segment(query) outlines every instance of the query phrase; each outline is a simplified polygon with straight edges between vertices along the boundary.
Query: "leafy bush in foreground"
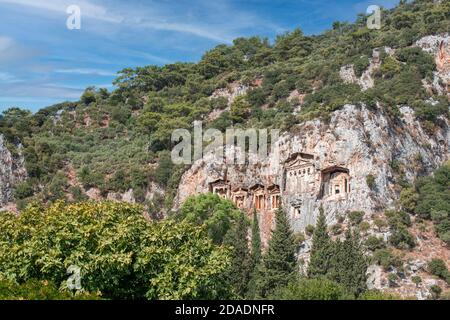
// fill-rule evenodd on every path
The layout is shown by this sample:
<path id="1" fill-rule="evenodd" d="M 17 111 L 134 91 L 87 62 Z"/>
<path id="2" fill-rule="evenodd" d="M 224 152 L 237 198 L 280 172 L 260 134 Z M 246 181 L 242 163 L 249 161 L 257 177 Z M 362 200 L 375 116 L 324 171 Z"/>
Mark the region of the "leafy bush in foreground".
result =
<path id="1" fill-rule="evenodd" d="M 349 300 L 353 298 L 351 295 L 348 295 L 344 287 L 333 281 L 326 279 L 301 279 L 286 286 L 271 296 L 272 299 L 283 300 Z"/>
<path id="2" fill-rule="evenodd" d="M 97 300 L 101 298 L 100 295 L 84 293 L 76 293 L 76 294 L 65 291 L 60 291 L 53 283 L 46 281 L 30 280 L 22 284 L 18 284 L 12 281 L 0 281 L 0 300 Z"/>
<path id="3" fill-rule="evenodd" d="M 91 202 L 67 205 L 59 202 L 47 208 L 36 205 L 30 206 L 18 216 L 7 214 L 0 215 L 0 277 L 13 280 L 21 284 L 31 279 L 52 282 L 64 289 L 66 285 L 68 266 L 75 265 L 81 269 L 81 284 L 84 290 L 91 292 L 101 292 L 103 297 L 117 299 L 213 299 L 227 296 L 228 288 L 221 276 L 229 264 L 228 249 L 214 245 L 208 237 L 204 229 L 185 222 L 177 223 L 173 221 L 153 222 L 146 221 L 139 206 L 110 202 Z"/>

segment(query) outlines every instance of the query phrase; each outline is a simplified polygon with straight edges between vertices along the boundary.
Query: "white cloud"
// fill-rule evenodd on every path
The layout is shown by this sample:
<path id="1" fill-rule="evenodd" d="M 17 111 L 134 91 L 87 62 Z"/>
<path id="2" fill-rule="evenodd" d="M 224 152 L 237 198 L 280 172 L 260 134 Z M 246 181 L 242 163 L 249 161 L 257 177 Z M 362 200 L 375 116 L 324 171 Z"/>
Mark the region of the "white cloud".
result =
<path id="1" fill-rule="evenodd" d="M 134 50 L 126 49 L 122 49 L 124 50 L 117 51 L 123 55 L 134 57 L 141 58 L 148 60 L 148 61 L 153 63 L 168 64 L 173 63 L 173 61 L 169 59 L 161 57 L 145 52 Z"/>
<path id="2" fill-rule="evenodd" d="M 64 86 L 48 83 L 37 81 L 31 81 L 33 82 L 14 84 L 9 85 L 7 84 L 0 84 L 0 90 L 4 96 L 14 97 L 22 99 L 23 98 L 37 98 L 60 99 L 62 100 L 67 99 L 78 99 L 81 95 L 84 90 L 85 89 Z"/>
<path id="3" fill-rule="evenodd" d="M 231 43 L 234 37 L 233 36 L 225 35 L 219 33 L 212 28 L 203 27 L 196 25 L 179 23 L 169 22 L 148 21 L 146 22 L 141 22 L 136 25 L 142 28 L 146 28 L 163 31 L 171 31 L 190 34 L 203 38 L 219 42 Z"/>
<path id="4" fill-rule="evenodd" d="M 131 6 L 128 2 L 125 6 L 121 1 L 108 1 L 108 5 L 95 4 L 92 0 L 13 0 L 0 0 L 0 4 L 5 4 L 19 6 L 52 14 L 58 14 L 67 15 L 66 11 L 67 7 L 74 4 L 80 6 L 82 19 L 86 17 L 91 19 L 109 23 L 109 27 L 95 25 L 97 31 L 107 34 L 115 25 L 121 29 L 130 28 L 145 30 L 167 31 L 191 35 L 221 43 L 229 43 L 240 34 L 241 29 L 254 27 L 274 30 L 278 31 L 283 29 L 267 20 L 235 8 L 230 7 L 227 1 L 223 0 L 219 3 L 212 4 L 206 1 L 199 1 L 195 3 L 180 1 L 181 2 L 149 1 L 143 5 L 135 4 Z"/>
<path id="5" fill-rule="evenodd" d="M 112 71 L 98 69 L 84 68 L 74 68 L 70 69 L 58 69 L 54 71 L 57 73 L 73 74 L 86 75 L 107 76 L 116 76 L 117 74 L 116 72 L 112 72 Z"/>

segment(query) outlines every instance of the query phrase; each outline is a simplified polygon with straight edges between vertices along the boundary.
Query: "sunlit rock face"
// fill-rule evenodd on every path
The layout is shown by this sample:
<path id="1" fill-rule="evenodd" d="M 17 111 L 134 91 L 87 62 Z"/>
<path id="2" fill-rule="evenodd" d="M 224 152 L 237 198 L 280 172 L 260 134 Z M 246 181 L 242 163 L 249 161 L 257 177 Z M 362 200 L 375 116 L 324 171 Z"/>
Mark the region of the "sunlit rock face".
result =
<path id="1" fill-rule="evenodd" d="M 275 212 L 280 206 L 287 211 L 294 231 L 303 231 L 307 225 L 315 223 L 322 206 L 329 224 L 335 224 L 338 218 L 350 211 L 360 210 L 365 212 L 367 218 L 393 205 L 398 196 L 398 184 L 395 180 L 396 172 L 394 167 L 402 166 L 403 178 L 411 182 L 420 174 L 428 174 L 449 158 L 450 131 L 447 119 L 441 118 L 436 132 L 430 134 L 425 131 L 415 117 L 412 109 L 408 107 L 401 107 L 402 119 L 393 122 L 380 110 L 370 110 L 365 107 L 347 105 L 342 109 L 334 112 L 329 122 L 314 120 L 298 124 L 291 132 L 281 135 L 268 157 L 259 161 L 249 161 L 242 165 L 227 164 L 224 160 L 218 161 L 213 154 L 208 154 L 194 163 L 182 177 L 175 202 L 175 209 L 181 205 L 187 197 L 201 193 L 212 192 L 231 200 L 238 206 L 250 214 L 255 210 L 258 213 L 263 241 L 267 243 L 274 221 Z"/>
<path id="2" fill-rule="evenodd" d="M 21 148 L 21 145 L 16 146 L 18 154 L 14 156 L 6 146 L 6 142 L 1 134 L 0 137 L 0 209 L 5 205 L 12 200 L 13 187 L 18 183 L 22 181 L 26 178 L 26 172 L 24 164 L 24 159 L 20 152 Z"/>
<path id="3" fill-rule="evenodd" d="M 436 64 L 436 70 L 434 73 L 434 78 L 432 83 L 430 86 L 435 92 L 441 95 L 447 94 L 450 101 L 450 36 L 447 34 L 443 35 L 432 35 L 424 37 L 418 40 L 414 45 L 421 48 L 426 52 L 434 56 Z"/>

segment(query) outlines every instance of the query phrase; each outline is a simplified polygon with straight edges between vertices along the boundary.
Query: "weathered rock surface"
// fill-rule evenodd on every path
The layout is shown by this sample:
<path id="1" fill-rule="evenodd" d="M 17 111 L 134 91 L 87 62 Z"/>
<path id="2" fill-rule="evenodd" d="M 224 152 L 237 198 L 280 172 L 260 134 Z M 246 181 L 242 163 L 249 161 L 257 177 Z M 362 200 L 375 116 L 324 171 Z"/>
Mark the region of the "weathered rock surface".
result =
<path id="1" fill-rule="evenodd" d="M 222 88 L 215 91 L 211 96 L 211 98 L 217 98 L 222 97 L 227 98 L 228 102 L 229 107 L 235 99 L 240 96 L 245 94 L 248 91 L 249 87 L 244 85 L 237 82 L 235 82 L 225 87 L 227 88 Z"/>
<path id="2" fill-rule="evenodd" d="M 443 35 L 433 35 L 424 37 L 418 40 L 414 45 L 421 48 L 426 52 L 434 56 L 435 57 L 436 67 L 437 70 L 434 73 L 434 78 L 431 84 L 432 89 L 437 93 L 441 95 L 447 95 L 450 100 L 450 36 L 447 34 Z"/>
<path id="3" fill-rule="evenodd" d="M 374 50 L 372 54 L 372 58 L 369 59 L 369 66 L 362 74 L 358 79 L 355 73 L 353 64 L 342 66 L 340 70 L 340 76 L 343 81 L 348 84 L 351 83 L 355 83 L 360 86 L 362 91 L 366 91 L 374 86 L 374 80 L 372 76 L 375 70 L 379 68 L 381 64 L 380 55 L 378 50 Z"/>
<path id="4" fill-rule="evenodd" d="M 334 112 L 329 123 L 318 120 L 310 121 L 298 124 L 292 133 L 282 135 L 276 144 L 278 148 L 267 157 L 259 162 L 242 165 L 231 165 L 222 160 L 217 161 L 211 153 L 196 162 L 182 177 L 177 194 L 175 208 L 179 206 L 189 196 L 212 191 L 213 184 L 218 181 L 223 181 L 230 188 L 224 196 L 236 201 L 235 190 L 239 188 L 246 190 L 246 199 L 239 198 L 240 206 L 251 211 L 255 206 L 256 185 L 265 190 L 262 207 L 259 212 L 263 241 L 267 240 L 273 225 L 274 211 L 271 203 L 270 186 L 278 186 L 283 208 L 288 212 L 294 231 L 303 231 L 308 224 L 314 225 L 322 205 L 326 213 L 328 225 L 336 223 L 338 217 L 350 211 L 361 210 L 368 216 L 393 205 L 398 196 L 398 191 L 394 178 L 396 173 L 390 164 L 394 161 L 402 166 L 406 179 L 411 182 L 419 174 L 427 174 L 449 159 L 450 129 L 447 119 L 441 118 L 438 129 L 431 135 L 424 131 L 409 107 L 401 107 L 402 120 L 394 123 L 380 110 L 373 111 L 366 108 L 347 105 L 342 109 Z M 327 194 L 328 189 L 336 186 L 327 184 L 325 173 L 340 167 L 347 180 L 348 186 L 339 183 L 340 193 L 334 194 L 335 190 Z M 287 175 L 291 159 L 295 162 L 307 161 L 303 164 L 310 168 L 311 173 L 299 172 L 299 178 Z M 369 186 L 367 180 L 369 176 L 373 177 L 373 183 Z M 301 159 L 301 154 L 309 155 L 309 159 Z M 300 157 L 297 161 L 291 157 Z"/>
<path id="5" fill-rule="evenodd" d="M 24 164 L 24 158 L 20 153 L 21 145 L 16 146 L 18 151 L 19 151 L 19 155 L 14 155 L 10 152 L 6 146 L 6 142 L 1 134 L 0 137 L 0 209 L 11 201 L 12 197 L 13 187 L 25 179 L 27 175 L 26 170 Z"/>

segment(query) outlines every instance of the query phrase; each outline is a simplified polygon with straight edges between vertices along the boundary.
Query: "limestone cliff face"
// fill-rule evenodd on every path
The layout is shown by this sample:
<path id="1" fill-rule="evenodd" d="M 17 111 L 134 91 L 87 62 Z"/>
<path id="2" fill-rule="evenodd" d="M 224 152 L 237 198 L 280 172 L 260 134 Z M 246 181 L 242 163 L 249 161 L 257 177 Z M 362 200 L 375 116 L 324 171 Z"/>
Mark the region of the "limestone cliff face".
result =
<path id="1" fill-rule="evenodd" d="M 447 94 L 450 101 L 450 36 L 447 34 L 443 35 L 432 35 L 424 37 L 417 41 L 415 45 L 419 47 L 426 52 L 434 56 L 436 64 L 436 70 L 434 73 L 434 77 L 433 81 L 429 86 L 436 92 L 441 95 Z"/>
<path id="2" fill-rule="evenodd" d="M 343 109 L 334 112 L 329 123 L 319 120 L 310 121 L 298 124 L 291 133 L 284 133 L 276 143 L 277 147 L 263 161 L 241 165 L 230 165 L 222 161 L 216 161 L 211 153 L 193 164 L 181 179 L 176 200 L 176 208 L 189 196 L 202 193 L 213 192 L 233 200 L 236 204 L 250 213 L 255 208 L 259 213 L 263 241 L 267 241 L 273 223 L 274 213 L 280 201 L 290 218 L 294 230 L 303 231 L 308 224 L 315 224 L 320 209 L 323 205 L 329 224 L 336 223 L 338 217 L 349 211 L 362 210 L 368 216 L 393 205 L 398 196 L 398 183 L 395 183 L 396 171 L 394 167 L 402 167 L 404 178 L 411 181 L 420 174 L 428 174 L 449 158 L 450 133 L 448 120 L 441 117 L 437 131 L 430 135 L 422 128 L 409 107 L 401 107 L 402 118 L 394 123 L 380 110 L 372 110 L 347 104 Z"/>
<path id="3" fill-rule="evenodd" d="M 3 136 L 0 134 L 0 209 L 10 201 L 12 200 L 12 189 L 14 185 L 22 181 L 26 178 L 26 171 L 24 165 L 24 159 L 22 155 L 14 156 L 6 147 L 6 143 Z M 18 149 L 20 153 L 21 147 L 19 144 Z"/>
<path id="4" fill-rule="evenodd" d="M 379 68 L 381 64 L 380 53 L 379 49 L 375 49 L 377 50 L 373 50 L 372 56 L 369 60 L 369 66 L 362 74 L 359 78 L 357 78 L 354 69 L 354 65 L 353 64 L 342 66 L 340 70 L 340 76 L 344 83 L 356 83 L 360 86 L 362 91 L 366 91 L 374 86 L 374 80 L 372 76 L 375 70 Z M 382 48 L 387 54 L 390 49 L 388 48 Z"/>
<path id="5" fill-rule="evenodd" d="M 318 120 L 298 124 L 292 132 L 281 136 L 277 143 L 277 147 L 267 158 L 255 163 L 251 162 L 245 165 L 234 165 L 216 160 L 211 153 L 195 163 L 182 177 L 175 203 L 175 210 L 188 196 L 208 192 L 214 192 L 233 201 L 244 210 L 250 212 L 256 209 L 259 213 L 263 241 L 266 242 L 273 226 L 274 212 L 281 203 L 289 215 L 295 231 L 303 231 L 307 225 L 315 223 L 320 207 L 324 207 L 329 224 L 335 223 L 338 217 L 350 211 L 361 210 L 369 216 L 393 205 L 398 197 L 399 167 L 405 180 L 411 182 L 419 175 L 429 173 L 449 158 L 450 133 L 448 119 L 439 118 L 438 129 L 432 134 L 425 131 L 415 117 L 413 110 L 406 106 L 400 108 L 403 117 L 395 122 L 385 115 L 382 110 L 370 110 L 346 104 L 343 109 L 333 113 L 329 123 Z M 414 44 L 435 57 L 437 67 L 433 83 L 423 83 L 431 91 L 442 95 L 447 93 L 450 79 L 450 36 L 446 34 L 424 37 Z M 345 83 L 358 83 L 363 91 L 373 86 L 372 73 L 381 65 L 379 50 L 374 51 L 368 68 L 358 80 L 351 65 L 341 67 L 340 75 Z M 228 96 L 229 101 L 246 88 L 232 91 Z M 383 48 L 391 56 L 395 50 Z"/>

